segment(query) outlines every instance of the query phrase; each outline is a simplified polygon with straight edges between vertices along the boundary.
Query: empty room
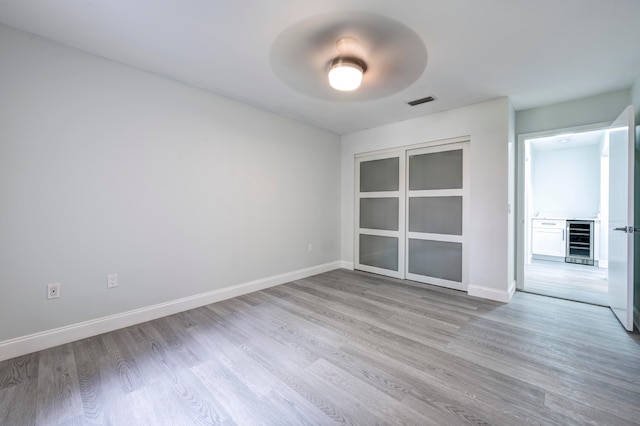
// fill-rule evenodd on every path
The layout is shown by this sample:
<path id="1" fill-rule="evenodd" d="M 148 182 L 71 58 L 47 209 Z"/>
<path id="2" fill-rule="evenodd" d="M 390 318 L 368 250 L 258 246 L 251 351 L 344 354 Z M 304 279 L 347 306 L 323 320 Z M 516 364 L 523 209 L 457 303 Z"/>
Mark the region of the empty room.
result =
<path id="1" fill-rule="evenodd" d="M 640 181 L 636 148 L 640 118 L 640 3 L 634 0 L 507 1 L 503 0 L 295 1 L 82 1 L 9 0 L 0 3 L 0 425 L 391 425 L 640 424 L 640 247 Z"/>

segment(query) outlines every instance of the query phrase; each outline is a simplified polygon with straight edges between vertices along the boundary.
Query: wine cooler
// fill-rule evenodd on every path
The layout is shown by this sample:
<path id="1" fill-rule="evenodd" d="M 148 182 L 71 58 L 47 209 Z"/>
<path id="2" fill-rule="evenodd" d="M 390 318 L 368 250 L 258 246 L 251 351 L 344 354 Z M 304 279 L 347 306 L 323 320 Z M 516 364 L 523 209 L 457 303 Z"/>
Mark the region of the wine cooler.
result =
<path id="1" fill-rule="evenodd" d="M 566 248 L 566 253 L 565 262 L 589 265 L 594 265 L 594 255 L 593 251 L 594 243 L 594 222 L 587 220 L 566 220 L 567 229 Z"/>

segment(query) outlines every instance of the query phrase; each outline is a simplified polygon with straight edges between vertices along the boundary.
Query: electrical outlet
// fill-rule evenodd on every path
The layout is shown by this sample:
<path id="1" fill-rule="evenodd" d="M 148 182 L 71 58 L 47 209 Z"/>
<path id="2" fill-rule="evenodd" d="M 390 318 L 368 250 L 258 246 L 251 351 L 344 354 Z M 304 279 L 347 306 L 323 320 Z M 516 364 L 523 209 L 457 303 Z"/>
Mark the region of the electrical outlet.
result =
<path id="1" fill-rule="evenodd" d="M 308 251 L 309 253 L 313 251 L 313 247 L 311 243 L 309 243 L 308 246 Z"/>
<path id="2" fill-rule="evenodd" d="M 60 296 L 60 283 L 51 283 L 47 285 L 47 299 L 52 299 L 59 298 Z"/>
<path id="3" fill-rule="evenodd" d="M 117 287 L 118 285 L 118 278 L 117 274 L 108 274 L 107 277 L 107 287 L 110 288 Z"/>

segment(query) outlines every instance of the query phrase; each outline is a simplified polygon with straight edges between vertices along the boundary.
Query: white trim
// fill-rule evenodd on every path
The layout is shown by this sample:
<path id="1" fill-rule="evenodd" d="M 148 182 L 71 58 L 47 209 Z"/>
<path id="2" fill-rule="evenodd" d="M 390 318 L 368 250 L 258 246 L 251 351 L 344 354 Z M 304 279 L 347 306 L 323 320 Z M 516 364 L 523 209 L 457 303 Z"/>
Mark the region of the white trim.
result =
<path id="1" fill-rule="evenodd" d="M 405 279 L 422 283 L 437 286 L 444 287 L 456 290 L 466 291 L 462 282 L 453 281 L 445 279 L 428 276 L 407 272 L 405 278 Z"/>
<path id="2" fill-rule="evenodd" d="M 406 235 L 407 239 L 415 239 L 437 241 L 463 243 L 466 241 L 463 235 L 444 234 L 423 233 L 419 232 L 407 232 Z"/>
<path id="3" fill-rule="evenodd" d="M 465 189 L 440 189 L 438 190 L 407 190 L 407 197 L 440 197 L 461 196 L 465 196 Z"/>
<path id="4" fill-rule="evenodd" d="M 378 192 L 360 192 L 359 194 L 359 198 L 397 198 L 401 196 L 400 191 L 380 191 Z"/>
<path id="5" fill-rule="evenodd" d="M 398 236 L 398 231 L 380 230 L 376 229 L 362 228 L 358 228 L 358 234 L 377 236 L 392 237 L 397 238 Z"/>
<path id="6" fill-rule="evenodd" d="M 223 288 L 159 304 L 49 330 L 0 342 L 0 361 L 97 335 L 188 310 L 242 295 L 261 290 L 343 267 L 346 262 L 336 261 L 320 265 L 298 270 Z"/>
<path id="7" fill-rule="evenodd" d="M 395 278 L 404 279 L 404 275 L 402 275 L 397 271 L 380 268 L 363 264 L 357 264 L 357 268 L 358 270 L 371 273 L 390 277 Z M 399 267 L 400 269 L 400 264 Z"/>
<path id="8" fill-rule="evenodd" d="M 341 261 L 341 268 L 343 269 L 354 270 L 354 262 L 346 261 Z"/>
<path id="9" fill-rule="evenodd" d="M 510 302 L 515 293 L 517 283 L 515 279 L 513 280 L 512 280 L 508 287 L 509 301 Z"/>
<path id="10" fill-rule="evenodd" d="M 394 153 L 398 151 L 405 151 L 409 149 L 415 149 L 424 148 L 447 144 L 470 141 L 471 137 L 470 135 L 466 135 L 462 136 L 451 138 L 413 144 L 379 150 L 370 151 L 355 153 L 354 158 L 367 157 L 380 156 L 383 158 L 390 153 Z"/>
<path id="11" fill-rule="evenodd" d="M 515 291 L 515 282 L 511 282 L 508 289 L 506 291 L 477 285 L 469 284 L 468 287 L 468 294 L 471 296 L 492 300 L 504 303 L 509 303 L 512 296 Z"/>

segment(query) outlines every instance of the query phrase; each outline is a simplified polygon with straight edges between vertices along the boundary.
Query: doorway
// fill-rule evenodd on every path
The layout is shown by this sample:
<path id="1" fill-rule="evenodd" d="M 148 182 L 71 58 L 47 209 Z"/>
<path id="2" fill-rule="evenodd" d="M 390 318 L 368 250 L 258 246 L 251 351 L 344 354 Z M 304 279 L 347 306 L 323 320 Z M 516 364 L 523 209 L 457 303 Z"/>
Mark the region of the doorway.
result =
<path id="1" fill-rule="evenodd" d="M 597 305 L 608 306 L 608 283 L 607 279 L 608 259 L 608 239 L 609 175 L 609 134 L 606 127 L 582 131 L 560 132 L 542 136 L 525 138 L 521 146 L 524 150 L 524 210 L 523 214 L 524 234 L 524 251 L 523 280 L 519 280 L 519 290 Z"/>

